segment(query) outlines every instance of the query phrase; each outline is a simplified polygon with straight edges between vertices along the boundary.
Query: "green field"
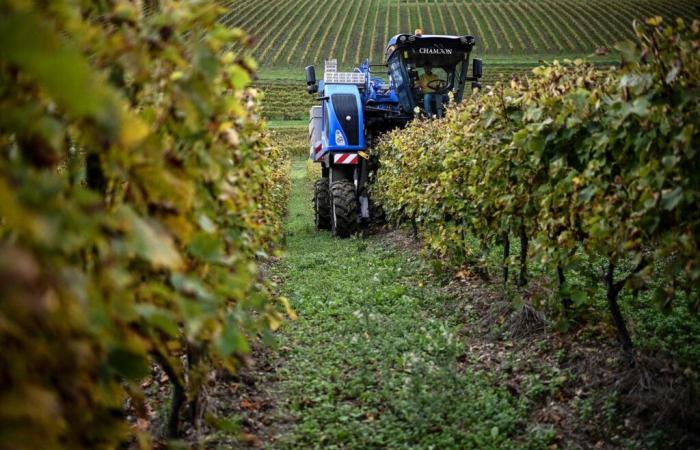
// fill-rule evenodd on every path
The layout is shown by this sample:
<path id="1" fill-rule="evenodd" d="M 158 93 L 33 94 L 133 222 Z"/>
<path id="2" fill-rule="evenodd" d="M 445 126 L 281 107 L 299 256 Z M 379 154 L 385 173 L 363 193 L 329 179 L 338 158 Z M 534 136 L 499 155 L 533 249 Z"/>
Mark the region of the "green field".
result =
<path id="1" fill-rule="evenodd" d="M 263 112 L 268 119 L 275 120 L 296 120 L 308 118 L 308 112 L 310 107 L 315 104 L 315 97 L 310 95 L 306 91 L 306 85 L 304 81 L 300 80 L 277 79 L 275 80 L 261 80 L 256 82 L 255 86 L 262 90 L 264 94 L 262 104 Z"/>
<path id="2" fill-rule="evenodd" d="M 477 52 L 485 56 L 554 55 L 584 54 L 633 36 L 632 20 L 658 15 L 666 19 L 698 17 L 699 0 L 618 0 L 613 3 L 603 0 L 512 0 L 446 1 L 366 0 L 356 1 L 334 0 L 235 0 L 223 2 L 230 11 L 221 20 L 229 26 L 242 28 L 253 34 L 255 42 L 251 51 L 263 67 L 301 67 L 308 64 L 319 63 L 332 55 L 342 65 L 353 66 L 368 56 L 373 62 L 380 62 L 387 41 L 395 34 L 422 28 L 426 34 L 471 34 L 477 37 Z"/>
<path id="3" fill-rule="evenodd" d="M 668 20 L 678 17 L 689 19 L 700 17 L 700 0 L 618 0 L 613 5 L 602 0 L 498 0 L 460 1 L 428 0 L 424 1 L 384 0 L 345 1 L 341 0 L 235 0 L 221 2 L 229 10 L 220 20 L 228 26 L 242 28 L 253 36 L 254 42 L 249 49 L 238 48 L 234 50 L 250 52 L 261 67 L 256 85 L 266 93 L 263 103 L 264 115 L 271 120 L 301 120 L 308 117 L 308 108 L 315 103 L 305 90 L 303 67 L 312 63 L 321 68 L 326 58 L 337 58 L 341 67 L 349 70 L 368 56 L 374 63 L 381 62 L 385 44 L 394 34 L 422 28 L 425 33 L 446 34 L 471 34 L 477 37 L 476 54 L 484 59 L 484 83 L 488 85 L 499 79 L 524 74 L 541 61 L 568 58 L 585 57 L 599 64 L 613 64 L 617 59 L 613 47 L 616 42 L 633 37 L 632 20 L 659 15 Z"/>

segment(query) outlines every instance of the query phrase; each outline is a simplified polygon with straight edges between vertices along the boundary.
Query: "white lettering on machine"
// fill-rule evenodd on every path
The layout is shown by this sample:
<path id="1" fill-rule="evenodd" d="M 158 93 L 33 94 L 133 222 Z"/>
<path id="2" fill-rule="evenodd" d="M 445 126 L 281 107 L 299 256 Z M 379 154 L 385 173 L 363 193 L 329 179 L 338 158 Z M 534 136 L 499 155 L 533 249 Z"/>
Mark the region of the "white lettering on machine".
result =
<path id="1" fill-rule="evenodd" d="M 420 48 L 419 51 L 420 54 L 437 54 L 452 55 L 453 50 L 452 49 L 432 48 Z"/>

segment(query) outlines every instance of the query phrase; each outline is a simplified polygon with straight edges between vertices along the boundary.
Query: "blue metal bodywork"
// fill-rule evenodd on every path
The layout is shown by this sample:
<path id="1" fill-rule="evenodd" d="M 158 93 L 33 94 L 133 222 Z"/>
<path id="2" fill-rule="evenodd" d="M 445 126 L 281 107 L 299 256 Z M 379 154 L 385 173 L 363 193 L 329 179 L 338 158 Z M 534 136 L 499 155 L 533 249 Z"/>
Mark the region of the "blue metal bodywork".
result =
<path id="1" fill-rule="evenodd" d="M 362 97 L 357 86 L 349 84 L 321 84 L 320 88 L 324 98 L 323 105 L 323 129 L 322 136 L 323 152 L 334 152 L 359 151 L 365 149 L 365 141 L 363 125 L 363 104 Z M 357 118 L 352 120 L 357 120 L 357 142 L 354 146 L 350 143 L 354 140 L 348 133 L 347 126 L 342 125 L 347 122 L 346 117 L 338 117 L 334 103 L 335 99 L 338 94 L 343 95 L 352 95 L 355 100 Z M 345 142 L 344 146 L 335 141 L 337 133 L 341 134 Z"/>
<path id="2" fill-rule="evenodd" d="M 364 105 L 392 112 L 399 112 L 399 99 L 397 95 L 397 87 L 393 79 L 390 78 L 389 83 L 380 77 L 373 76 L 370 67 L 369 60 L 365 60 L 359 67 L 354 70 L 364 74 L 366 79 L 365 88 L 362 93 L 362 101 Z"/>

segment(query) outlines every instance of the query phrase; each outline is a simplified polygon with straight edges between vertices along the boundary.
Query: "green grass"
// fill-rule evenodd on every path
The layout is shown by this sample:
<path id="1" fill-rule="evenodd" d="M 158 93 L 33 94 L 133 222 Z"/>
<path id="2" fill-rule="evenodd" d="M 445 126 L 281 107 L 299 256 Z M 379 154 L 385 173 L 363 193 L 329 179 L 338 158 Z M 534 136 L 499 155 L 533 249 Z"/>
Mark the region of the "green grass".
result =
<path id="1" fill-rule="evenodd" d="M 305 75 L 303 67 L 272 67 L 264 66 L 259 69 L 257 75 L 259 80 L 263 81 L 274 80 L 290 80 L 305 81 Z"/>
<path id="2" fill-rule="evenodd" d="M 298 120 L 271 120 L 267 121 L 268 127 L 272 130 L 280 130 L 282 129 L 287 130 L 289 129 L 307 131 L 308 123 L 308 119 L 302 119 Z"/>
<path id="3" fill-rule="evenodd" d="M 489 374 L 466 369 L 457 361 L 467 350 L 457 334 L 463 325 L 450 299 L 439 296 L 437 288 L 430 283 L 426 263 L 377 237 L 340 240 L 314 229 L 311 203 L 311 185 L 304 160 L 294 160 L 293 185 L 286 234 L 286 252 L 276 269 L 283 282 L 283 291 L 299 314 L 299 319 L 283 328 L 280 345 L 287 350 L 286 363 L 280 373 L 281 416 L 296 416 L 296 423 L 277 441 L 281 448 L 334 448 L 357 449 L 382 448 L 505 448 L 544 447 L 538 435 L 524 435 L 524 422 L 528 413 L 526 403 L 511 396 L 506 389 L 495 385 Z"/>

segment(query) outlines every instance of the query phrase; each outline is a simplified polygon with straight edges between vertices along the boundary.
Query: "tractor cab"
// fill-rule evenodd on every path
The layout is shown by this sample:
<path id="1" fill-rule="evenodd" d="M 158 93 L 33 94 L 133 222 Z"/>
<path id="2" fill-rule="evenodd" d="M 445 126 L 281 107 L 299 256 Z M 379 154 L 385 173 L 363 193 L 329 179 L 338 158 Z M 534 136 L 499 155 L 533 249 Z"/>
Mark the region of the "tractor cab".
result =
<path id="1" fill-rule="evenodd" d="M 482 74 L 481 60 L 474 59 L 472 77 L 467 77 L 470 54 L 475 44 L 475 37 L 468 36 L 423 35 L 418 33 L 413 35 L 401 34 L 394 37 L 389 41 L 385 52 L 386 62 L 401 110 L 409 114 L 417 107 L 425 112 L 441 116 L 441 106 L 449 102 L 451 92 L 456 103 L 461 101 L 467 80 L 472 82 L 472 88 L 480 86 L 478 80 Z"/>

